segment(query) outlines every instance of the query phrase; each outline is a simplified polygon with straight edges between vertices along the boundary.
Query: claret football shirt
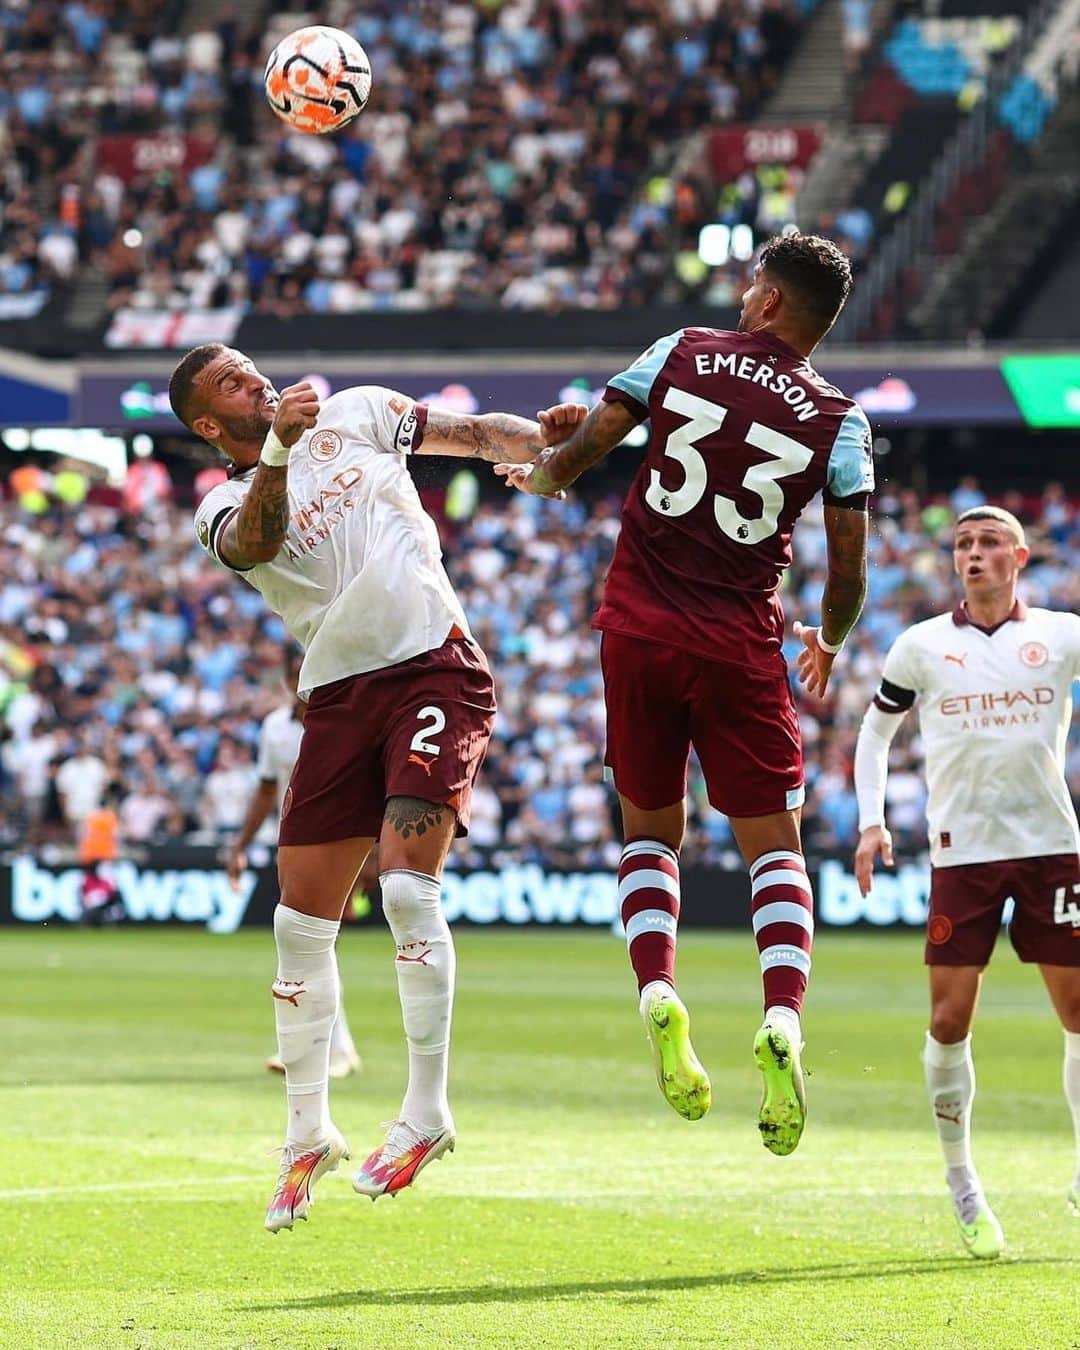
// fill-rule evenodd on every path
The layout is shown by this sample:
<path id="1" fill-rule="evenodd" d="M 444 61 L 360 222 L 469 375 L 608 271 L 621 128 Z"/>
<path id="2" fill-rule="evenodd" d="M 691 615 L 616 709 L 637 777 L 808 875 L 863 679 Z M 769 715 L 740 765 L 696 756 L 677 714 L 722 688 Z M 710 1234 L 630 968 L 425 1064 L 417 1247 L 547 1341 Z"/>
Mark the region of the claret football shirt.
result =
<path id="1" fill-rule="evenodd" d="M 783 571 L 791 562 L 791 529 L 805 506 L 820 490 L 833 502 L 863 498 L 874 486 L 869 422 L 857 404 L 819 376 L 804 356 L 771 335 L 689 327 L 661 339 L 607 385 L 604 400 L 620 402 L 651 425 L 645 458 L 629 490 L 622 513 L 622 529 L 594 626 L 664 643 L 713 660 L 782 670 L 783 612 L 777 592 Z"/>

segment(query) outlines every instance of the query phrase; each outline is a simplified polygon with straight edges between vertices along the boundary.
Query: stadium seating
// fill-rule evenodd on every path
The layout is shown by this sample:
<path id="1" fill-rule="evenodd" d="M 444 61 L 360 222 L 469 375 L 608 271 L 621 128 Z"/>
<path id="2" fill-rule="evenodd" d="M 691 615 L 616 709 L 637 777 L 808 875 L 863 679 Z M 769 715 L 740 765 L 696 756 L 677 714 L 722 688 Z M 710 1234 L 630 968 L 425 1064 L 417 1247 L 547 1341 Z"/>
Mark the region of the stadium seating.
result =
<path id="1" fill-rule="evenodd" d="M 9 843 L 38 814 L 42 838 L 65 841 L 54 784 L 62 764 L 83 748 L 104 764 L 129 842 L 218 841 L 238 826 L 250 785 L 259 720 L 285 697 L 280 681 L 282 628 L 257 595 L 206 559 L 192 537 L 189 503 L 174 505 L 164 493 L 132 515 L 117 501 L 68 506 L 38 486 L 38 494 L 0 507 L 0 706 L 5 739 L 0 764 L 0 814 Z M 501 713 L 476 804 L 468 856 L 606 868 L 618 861 L 612 794 L 602 781 L 603 711 L 596 636 L 589 628 L 590 611 L 618 530 L 618 499 L 560 504 L 501 498 L 485 501 L 464 524 L 442 523 L 448 564 L 477 635 L 487 650 L 499 682 Z M 856 826 L 850 767 L 857 726 L 878 679 L 884 651 L 906 624 L 950 606 L 954 590 L 947 536 L 950 502 L 919 502 L 913 491 L 879 494 L 867 611 L 840 663 L 840 676 L 826 704 L 799 699 L 807 753 L 806 839 L 810 851 L 851 847 Z M 1023 587 L 1028 598 L 1060 609 L 1080 607 L 1080 510 L 1053 484 L 1040 501 L 1010 503 L 1031 523 L 1036 555 Z M 902 847 L 918 847 L 924 840 L 921 750 L 911 721 L 895 743 L 889 787 L 891 823 Z M 812 507 L 798 529 L 785 601 L 789 619 L 816 617 L 825 565 L 820 519 Z M 687 861 L 723 859 L 734 847 L 725 819 L 708 808 L 697 773 L 691 779 Z M 966 480 L 953 496 L 952 509 L 982 500 L 977 484 Z M 1080 744 L 1075 737 L 1068 770 L 1074 791 L 1080 795 Z"/>
<path id="2" fill-rule="evenodd" d="M 290 136 L 262 104 L 261 57 L 274 36 L 311 16 L 285 13 L 257 37 L 228 18 L 213 31 L 147 28 L 148 5 L 131 0 L 113 7 L 110 22 L 80 3 L 9 9 L 0 34 L 0 63 L 12 76 L 11 92 L 0 96 L 0 132 L 14 148 L 18 171 L 0 181 L 0 274 L 9 293 L 39 294 L 83 280 L 88 309 L 102 279 L 109 308 L 188 309 L 238 304 L 279 315 L 460 305 L 537 309 L 648 303 L 664 282 L 668 252 L 657 231 L 672 219 L 671 202 L 649 197 L 646 178 L 669 163 L 681 139 L 704 122 L 746 117 L 773 82 L 801 21 L 804 7 L 785 0 L 735 0 L 721 9 L 684 0 L 628 5 L 616 24 L 602 4 L 528 3 L 497 7 L 377 3 L 341 7 L 334 20 L 365 42 L 378 74 L 373 104 L 353 128 L 333 140 Z M 153 155 L 118 174 L 116 137 L 162 132 L 194 158 L 183 174 Z M 97 122 L 97 143 L 78 134 L 79 119 Z"/>

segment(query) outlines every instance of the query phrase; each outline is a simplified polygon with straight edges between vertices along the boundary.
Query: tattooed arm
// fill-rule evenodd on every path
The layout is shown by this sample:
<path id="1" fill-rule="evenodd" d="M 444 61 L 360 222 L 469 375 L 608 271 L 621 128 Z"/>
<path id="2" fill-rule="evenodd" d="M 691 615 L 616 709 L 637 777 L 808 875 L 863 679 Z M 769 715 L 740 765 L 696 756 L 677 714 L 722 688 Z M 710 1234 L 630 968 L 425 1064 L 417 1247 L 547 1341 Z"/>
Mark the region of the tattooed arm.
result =
<path id="1" fill-rule="evenodd" d="M 858 507 L 825 504 L 824 516 L 828 553 L 828 572 L 821 606 L 822 622 L 820 628 L 795 623 L 793 632 L 805 645 L 798 657 L 799 681 L 806 686 L 808 692 L 823 698 L 837 651 L 826 652 L 819 642 L 819 636 L 832 647 L 838 648 L 855 624 L 862 609 L 867 583 L 867 557 L 868 515 L 863 496 Z"/>
<path id="2" fill-rule="evenodd" d="M 518 463 L 531 462 L 547 443 L 542 428 L 538 422 L 508 414 L 494 413 L 479 415 L 458 414 L 432 408 L 428 413 L 422 444 L 414 453 L 446 456 L 477 457 L 492 463 L 503 461 Z"/>
<path id="3" fill-rule="evenodd" d="M 251 485 L 241 506 L 222 526 L 217 544 L 218 556 L 229 566 L 242 570 L 270 561 L 276 556 L 285 538 L 290 518 L 287 465 L 273 465 L 260 458 Z M 304 381 L 282 389 L 270 431 L 284 449 L 294 446 L 304 433 L 316 425 L 320 409 L 318 394 L 310 382 Z"/>
<path id="4" fill-rule="evenodd" d="M 507 479 L 507 484 L 534 495 L 557 497 L 585 471 L 608 455 L 640 421 L 622 402 L 602 402 L 594 407 L 565 443 L 551 446 L 539 455 L 534 464 L 523 466 L 503 463 L 496 466 L 496 472 Z"/>
<path id="5" fill-rule="evenodd" d="M 283 543 L 290 519 L 287 483 L 287 466 L 273 467 L 260 462 L 243 503 L 221 528 L 217 543 L 217 552 L 222 561 L 234 569 L 245 570 L 273 559 Z"/>
<path id="6" fill-rule="evenodd" d="M 867 583 L 868 514 L 866 510 L 827 505 L 823 508 L 828 551 L 828 574 L 822 600 L 822 635 L 830 645 L 837 645 L 844 640 L 859 618 L 865 598 Z"/>
<path id="7" fill-rule="evenodd" d="M 510 414 L 496 413 L 477 415 L 455 414 L 435 409 L 428 412 L 422 445 L 414 453 L 421 454 L 478 457 L 491 463 L 508 462 L 519 464 L 531 463 L 544 447 L 566 439 L 585 417 L 587 410 L 583 405 L 569 403 L 557 405 L 540 413 L 536 422 Z"/>

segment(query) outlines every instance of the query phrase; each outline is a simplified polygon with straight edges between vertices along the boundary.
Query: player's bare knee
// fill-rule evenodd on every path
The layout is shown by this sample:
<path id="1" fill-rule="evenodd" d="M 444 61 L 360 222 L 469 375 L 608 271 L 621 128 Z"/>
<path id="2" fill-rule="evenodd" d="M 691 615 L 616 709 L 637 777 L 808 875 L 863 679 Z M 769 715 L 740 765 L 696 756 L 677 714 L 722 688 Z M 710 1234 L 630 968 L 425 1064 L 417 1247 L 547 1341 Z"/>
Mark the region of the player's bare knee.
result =
<path id="1" fill-rule="evenodd" d="M 974 1005 L 961 1001 L 947 1000 L 933 1005 L 930 1022 L 930 1033 L 937 1042 L 945 1045 L 958 1043 L 966 1037 L 971 1029 L 974 1013 Z"/>

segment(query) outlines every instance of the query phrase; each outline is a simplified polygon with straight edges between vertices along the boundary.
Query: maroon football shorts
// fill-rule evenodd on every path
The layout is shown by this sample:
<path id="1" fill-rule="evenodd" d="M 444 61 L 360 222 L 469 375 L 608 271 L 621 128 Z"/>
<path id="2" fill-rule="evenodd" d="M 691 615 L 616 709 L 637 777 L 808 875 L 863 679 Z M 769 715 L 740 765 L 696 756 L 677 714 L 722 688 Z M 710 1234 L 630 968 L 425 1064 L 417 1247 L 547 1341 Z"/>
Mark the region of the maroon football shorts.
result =
<path id="1" fill-rule="evenodd" d="M 1011 896 L 1016 903 L 1008 934 L 1021 961 L 1062 966 L 1080 966 L 1080 858 L 1076 855 L 1054 855 L 1021 859 L 932 868 L 925 962 L 931 965 L 956 966 L 960 965 L 983 966 L 989 961 L 1001 925 L 1004 902 Z"/>
<path id="2" fill-rule="evenodd" d="M 682 800 L 687 788 L 687 766 L 691 745 L 697 750 L 712 806 L 731 817 L 746 817 L 777 813 L 801 805 L 804 797 L 800 730 L 786 674 L 708 660 L 665 645 L 605 630 L 600 647 L 607 715 L 607 747 L 605 759 L 619 793 L 644 810 L 656 810 Z"/>
<path id="3" fill-rule="evenodd" d="M 283 846 L 322 843 L 356 836 L 378 837 L 387 799 L 399 795 L 450 806 L 457 814 L 457 834 L 467 833 L 472 786 L 487 750 L 495 713 L 494 683 L 483 652 L 468 639 L 451 638 L 441 647 L 392 666 L 343 679 L 314 690 L 308 704 L 299 754 L 283 804 L 279 841 Z"/>

